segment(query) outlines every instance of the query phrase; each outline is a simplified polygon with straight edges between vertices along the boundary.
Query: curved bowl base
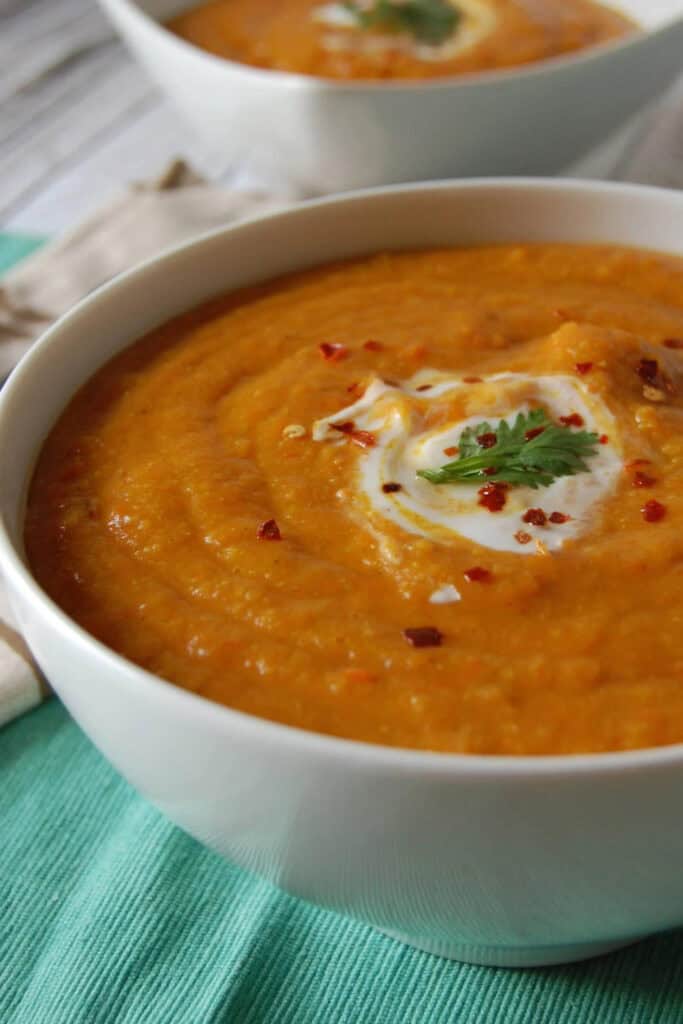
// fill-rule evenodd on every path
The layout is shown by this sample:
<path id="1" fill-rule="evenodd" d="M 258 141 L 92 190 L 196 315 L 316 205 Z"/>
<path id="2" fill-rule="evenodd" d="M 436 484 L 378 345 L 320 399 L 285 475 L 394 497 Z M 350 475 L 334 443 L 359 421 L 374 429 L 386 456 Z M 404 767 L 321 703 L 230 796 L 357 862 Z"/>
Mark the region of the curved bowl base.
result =
<path id="1" fill-rule="evenodd" d="M 479 946 L 435 941 L 434 943 L 415 941 L 401 933 L 389 930 L 378 929 L 388 936 L 420 950 L 446 958 L 475 965 L 511 968 L 527 968 L 549 966 L 580 961 L 607 954 L 635 943 L 647 936 L 638 936 L 619 941 L 528 947 Z"/>

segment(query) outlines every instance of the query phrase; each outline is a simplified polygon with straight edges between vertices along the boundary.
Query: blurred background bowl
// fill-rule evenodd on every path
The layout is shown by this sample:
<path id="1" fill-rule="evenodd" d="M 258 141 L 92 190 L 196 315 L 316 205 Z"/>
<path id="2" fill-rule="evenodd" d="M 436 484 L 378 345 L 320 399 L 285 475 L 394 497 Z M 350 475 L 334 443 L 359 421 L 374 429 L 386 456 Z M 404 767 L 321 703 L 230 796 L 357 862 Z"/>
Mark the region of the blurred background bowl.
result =
<path id="1" fill-rule="evenodd" d="M 525 67 L 425 81 L 395 82 L 344 82 L 251 67 L 213 56 L 179 39 L 163 26 L 164 21 L 192 5 L 185 0 L 99 0 L 126 42 L 160 87 L 215 152 L 228 162 L 235 161 L 266 183 L 287 185 L 308 194 L 330 192 L 378 184 L 471 175 L 555 173 L 577 159 L 663 90 L 683 66 L 683 0 L 624 0 L 617 6 L 641 25 L 644 31 L 620 41 Z"/>

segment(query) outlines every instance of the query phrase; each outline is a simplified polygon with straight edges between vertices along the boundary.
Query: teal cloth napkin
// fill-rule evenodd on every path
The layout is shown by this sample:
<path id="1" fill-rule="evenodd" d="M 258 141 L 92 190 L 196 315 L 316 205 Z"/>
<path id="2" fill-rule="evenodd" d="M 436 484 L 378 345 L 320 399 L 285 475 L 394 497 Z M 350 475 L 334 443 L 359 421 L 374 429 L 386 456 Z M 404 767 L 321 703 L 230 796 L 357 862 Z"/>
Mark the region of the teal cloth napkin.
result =
<path id="1" fill-rule="evenodd" d="M 40 247 L 45 242 L 41 238 L 23 235 L 5 234 L 0 234 L 0 274 L 7 270 L 13 265 Z"/>
<path id="2" fill-rule="evenodd" d="M 223 861 L 169 823 L 119 778 L 54 700 L 0 731 L 0 1022 L 6 1024 L 450 1024 L 679 1024 L 683 1019 L 683 933 L 657 937 L 613 955 L 582 964 L 541 970 L 513 971 L 463 965 L 418 952 L 357 923 L 298 901 Z"/>
<path id="3" fill-rule="evenodd" d="M 230 865 L 189 838 L 140 798 L 113 770 L 76 727 L 56 699 L 0 730 L 0 1024 L 629 1024 L 680 1024 L 683 1020 L 683 931 L 655 938 L 613 955 L 586 963 L 540 970 L 512 971 L 457 964 L 411 949 L 365 926 L 300 902 Z"/>

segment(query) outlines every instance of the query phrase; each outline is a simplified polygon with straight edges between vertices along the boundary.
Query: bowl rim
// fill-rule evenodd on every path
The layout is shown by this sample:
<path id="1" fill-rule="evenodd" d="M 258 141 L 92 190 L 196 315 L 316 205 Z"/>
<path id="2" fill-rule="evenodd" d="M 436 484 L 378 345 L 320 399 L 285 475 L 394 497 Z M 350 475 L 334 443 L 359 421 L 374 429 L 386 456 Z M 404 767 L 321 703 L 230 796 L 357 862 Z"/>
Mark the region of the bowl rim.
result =
<path id="1" fill-rule="evenodd" d="M 359 93 L 366 92 L 375 93 L 428 92 L 458 88 L 466 89 L 540 77 L 553 72 L 589 64 L 620 51 L 628 51 L 683 25 L 683 6 L 679 15 L 668 19 L 659 27 L 649 30 L 637 24 L 634 32 L 571 52 L 520 65 L 492 70 L 471 71 L 425 79 L 388 80 L 368 79 L 345 80 L 297 72 L 259 67 L 215 55 L 171 32 L 164 23 L 141 8 L 137 0 L 99 0 L 106 8 L 119 6 L 128 16 L 156 34 L 163 43 L 215 68 L 229 69 L 233 74 L 241 74 L 270 85 L 277 84 L 298 89 L 317 89 L 321 91 Z"/>
<path id="2" fill-rule="evenodd" d="M 377 769 L 415 776 L 487 778 L 498 775 L 505 779 L 536 781 L 544 777 L 571 777 L 588 774 L 613 775 L 626 771 L 656 770 L 683 765 L 683 743 L 611 752 L 546 755 L 496 755 L 440 752 L 383 745 L 326 734 L 259 717 L 215 702 L 141 667 L 92 636 L 56 604 L 35 579 L 17 543 L 10 537 L 4 515 L 0 513 L 0 573 L 25 602 L 36 606 L 49 630 L 61 634 L 80 654 L 101 663 L 147 693 L 175 703 L 189 717 L 211 722 L 228 736 L 235 732 L 269 746 L 323 758 L 343 758 L 349 767 L 363 761 Z M 86 312 L 95 307 L 102 298 L 122 291 L 152 270 L 215 240 L 268 220 L 289 219 L 312 209 L 338 206 L 390 195 L 488 190 L 597 195 L 621 195 L 683 205 L 683 192 L 644 185 L 580 180 L 567 178 L 500 177 L 447 180 L 374 187 L 309 200 L 274 211 L 253 214 L 236 222 L 210 230 L 163 251 L 96 288 L 45 331 L 14 368 L 0 394 L 0 437 L 5 431 L 11 438 L 11 414 L 6 411 L 16 388 L 22 386 L 45 351 Z M 71 391 L 61 410 L 75 393 Z"/>

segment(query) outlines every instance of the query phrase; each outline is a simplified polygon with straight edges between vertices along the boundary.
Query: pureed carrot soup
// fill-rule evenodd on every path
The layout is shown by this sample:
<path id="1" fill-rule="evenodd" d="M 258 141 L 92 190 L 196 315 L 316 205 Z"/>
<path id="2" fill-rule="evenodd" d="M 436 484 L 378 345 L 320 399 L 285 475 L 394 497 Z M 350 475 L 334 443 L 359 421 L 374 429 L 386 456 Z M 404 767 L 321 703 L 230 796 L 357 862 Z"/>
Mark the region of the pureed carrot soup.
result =
<path id="1" fill-rule="evenodd" d="M 183 687 L 246 712 L 322 732 L 390 745 L 493 754 L 542 754 L 625 749 L 683 741 L 683 259 L 611 247 L 520 245 L 382 255 L 307 272 L 217 300 L 158 329 L 106 365 L 74 398 L 44 445 L 30 492 L 25 540 L 33 572 L 51 596 L 87 630 L 134 661 Z"/>
<path id="2" fill-rule="evenodd" d="M 209 52 L 231 60 L 268 69 L 301 73 L 337 79 L 419 79 L 521 65 L 550 58 L 612 40 L 635 30 L 635 24 L 619 12 L 588 0 L 419 0 L 359 0 L 347 3 L 326 3 L 321 0 L 214 0 L 192 7 L 169 23 L 169 28 L 183 38 Z"/>

